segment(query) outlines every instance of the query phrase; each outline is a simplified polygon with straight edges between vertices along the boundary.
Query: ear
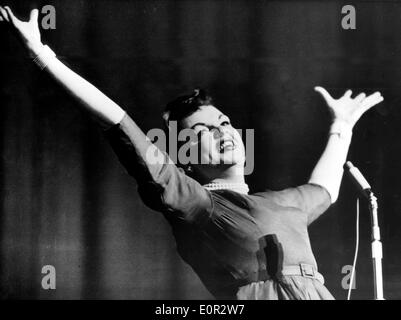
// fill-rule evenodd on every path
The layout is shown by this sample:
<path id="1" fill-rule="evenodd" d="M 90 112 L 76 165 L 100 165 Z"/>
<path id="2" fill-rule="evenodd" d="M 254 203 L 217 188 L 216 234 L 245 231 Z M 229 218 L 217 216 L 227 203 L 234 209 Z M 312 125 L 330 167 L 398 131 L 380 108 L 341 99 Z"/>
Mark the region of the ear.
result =
<path id="1" fill-rule="evenodd" d="M 162 117 L 164 122 L 164 124 L 167 130 L 168 129 L 169 131 L 170 127 L 169 129 L 169 123 L 170 111 L 166 111 L 162 113 Z"/>

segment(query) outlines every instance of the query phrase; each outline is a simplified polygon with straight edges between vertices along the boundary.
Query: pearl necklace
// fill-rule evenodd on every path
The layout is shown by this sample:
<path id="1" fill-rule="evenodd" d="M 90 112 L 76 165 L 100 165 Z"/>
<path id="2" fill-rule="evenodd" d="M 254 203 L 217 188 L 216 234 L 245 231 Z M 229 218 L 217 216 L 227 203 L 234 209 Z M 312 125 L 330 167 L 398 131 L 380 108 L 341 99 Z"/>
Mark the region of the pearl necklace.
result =
<path id="1" fill-rule="evenodd" d="M 238 192 L 239 193 L 248 194 L 249 190 L 249 188 L 247 184 L 245 183 L 223 183 L 215 182 L 211 182 L 202 186 L 209 190 L 219 190 L 226 189 Z"/>

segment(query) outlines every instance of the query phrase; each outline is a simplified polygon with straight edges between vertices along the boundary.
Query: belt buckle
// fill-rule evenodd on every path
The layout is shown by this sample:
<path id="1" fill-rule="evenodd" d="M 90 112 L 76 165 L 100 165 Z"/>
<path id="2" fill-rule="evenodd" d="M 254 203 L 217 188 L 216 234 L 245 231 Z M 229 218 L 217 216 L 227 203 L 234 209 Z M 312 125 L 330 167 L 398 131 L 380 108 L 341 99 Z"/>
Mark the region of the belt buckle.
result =
<path id="1" fill-rule="evenodd" d="M 302 276 L 306 278 L 315 278 L 315 271 L 312 265 L 306 264 L 302 264 L 301 262 L 300 267 Z"/>

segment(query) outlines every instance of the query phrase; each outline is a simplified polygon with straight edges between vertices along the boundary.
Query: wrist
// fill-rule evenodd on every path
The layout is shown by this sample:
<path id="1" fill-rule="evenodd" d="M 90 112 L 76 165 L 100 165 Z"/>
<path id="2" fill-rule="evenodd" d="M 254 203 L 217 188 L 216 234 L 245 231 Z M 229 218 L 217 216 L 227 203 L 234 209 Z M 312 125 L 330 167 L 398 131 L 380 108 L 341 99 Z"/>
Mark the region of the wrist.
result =
<path id="1" fill-rule="evenodd" d="M 49 63 L 55 59 L 56 59 L 56 54 L 46 45 L 41 45 L 41 47 L 37 47 L 34 51 L 31 51 L 31 56 L 33 63 L 37 65 L 41 70 L 45 69 Z"/>
<path id="2" fill-rule="evenodd" d="M 349 123 L 345 121 L 339 120 L 334 120 L 330 128 L 329 135 L 338 135 L 339 138 L 346 139 L 351 139 L 353 126 Z"/>
<path id="3" fill-rule="evenodd" d="M 26 45 L 28 52 L 28 53 L 31 58 L 35 58 L 36 57 L 40 54 L 44 47 L 43 43 L 41 42 L 35 42 L 31 43 L 27 43 Z"/>

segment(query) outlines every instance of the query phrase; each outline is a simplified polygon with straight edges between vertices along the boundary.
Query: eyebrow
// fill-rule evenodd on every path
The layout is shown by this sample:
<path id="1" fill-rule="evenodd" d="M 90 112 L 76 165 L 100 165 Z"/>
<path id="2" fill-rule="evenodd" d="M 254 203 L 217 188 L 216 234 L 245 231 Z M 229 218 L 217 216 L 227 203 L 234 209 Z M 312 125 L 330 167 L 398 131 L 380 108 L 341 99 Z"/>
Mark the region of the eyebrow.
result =
<path id="1" fill-rule="evenodd" d="M 196 126 L 201 125 L 206 126 L 206 124 L 204 123 L 199 123 L 201 122 L 197 123 L 196 123 L 190 127 L 190 129 L 194 129 Z"/>
<path id="2" fill-rule="evenodd" d="M 199 123 L 196 123 L 190 127 L 190 129 L 194 129 L 195 127 L 199 125 L 206 126 L 206 124 L 202 122 L 197 122 Z M 223 117 L 225 116 L 225 115 L 221 113 L 218 118 L 219 120 Z"/>

